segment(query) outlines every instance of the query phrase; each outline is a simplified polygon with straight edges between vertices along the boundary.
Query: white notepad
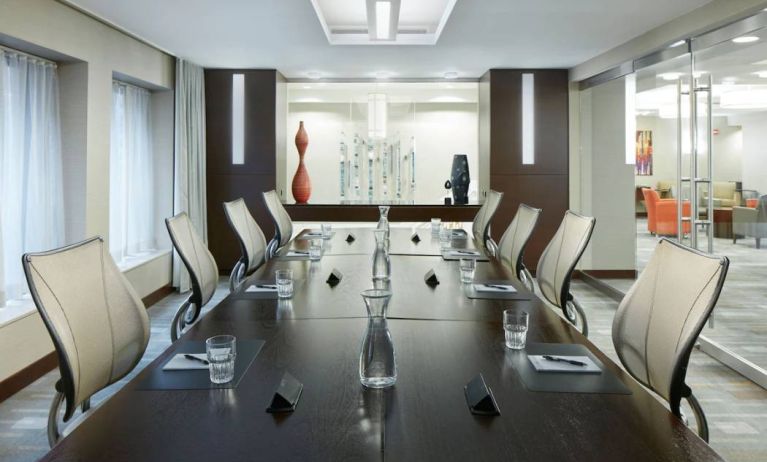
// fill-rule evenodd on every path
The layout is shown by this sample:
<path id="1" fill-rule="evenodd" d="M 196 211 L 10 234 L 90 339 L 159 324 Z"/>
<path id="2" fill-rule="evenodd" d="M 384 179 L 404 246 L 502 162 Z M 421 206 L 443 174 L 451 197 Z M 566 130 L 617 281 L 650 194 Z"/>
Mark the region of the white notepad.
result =
<path id="1" fill-rule="evenodd" d="M 266 284 L 260 284 L 256 285 L 252 285 L 247 288 L 246 288 L 245 292 L 275 292 L 277 291 L 277 287 L 276 285 Z"/>
<path id="2" fill-rule="evenodd" d="M 478 292 L 489 292 L 512 293 L 516 293 L 516 289 L 512 285 L 506 284 L 490 284 L 489 286 L 484 284 L 473 284 L 474 290 Z"/>
<path id="3" fill-rule="evenodd" d="M 556 372 L 579 373 L 601 373 L 601 369 L 587 356 L 576 356 L 554 355 L 549 355 L 559 358 L 578 361 L 586 363 L 586 366 L 580 366 L 571 364 L 561 361 L 552 361 L 544 359 L 542 355 L 530 355 L 527 357 L 537 372 Z"/>
<path id="4" fill-rule="evenodd" d="M 163 366 L 163 370 L 199 370 L 197 369 L 205 370 L 210 369 L 208 365 L 201 362 L 186 358 L 184 353 L 176 354 L 176 355 Z M 204 353 L 189 354 L 200 359 L 207 360 L 207 354 Z"/>
<path id="5" fill-rule="evenodd" d="M 304 257 L 308 259 L 310 257 L 309 256 L 308 252 L 296 251 L 289 251 L 282 257 Z"/>

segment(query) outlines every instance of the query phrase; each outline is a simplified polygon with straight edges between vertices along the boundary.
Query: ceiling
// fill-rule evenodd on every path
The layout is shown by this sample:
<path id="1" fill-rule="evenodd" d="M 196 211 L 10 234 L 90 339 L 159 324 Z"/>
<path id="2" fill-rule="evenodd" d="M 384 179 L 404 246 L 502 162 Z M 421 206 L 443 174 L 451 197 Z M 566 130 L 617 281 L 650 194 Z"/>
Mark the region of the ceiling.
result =
<path id="1" fill-rule="evenodd" d="M 412 45 L 334 46 L 329 44 L 310 0 L 65 0 L 177 56 L 207 67 L 236 68 L 275 68 L 289 78 L 304 78 L 313 72 L 324 78 L 373 78 L 383 72 L 392 78 L 442 78 L 446 72 L 457 72 L 459 78 L 477 78 L 490 68 L 569 68 L 709 2 L 700 0 L 458 0 L 435 46 Z M 352 5 L 365 0 L 347 0 Z M 403 5 L 419 0 L 402 0 Z"/>

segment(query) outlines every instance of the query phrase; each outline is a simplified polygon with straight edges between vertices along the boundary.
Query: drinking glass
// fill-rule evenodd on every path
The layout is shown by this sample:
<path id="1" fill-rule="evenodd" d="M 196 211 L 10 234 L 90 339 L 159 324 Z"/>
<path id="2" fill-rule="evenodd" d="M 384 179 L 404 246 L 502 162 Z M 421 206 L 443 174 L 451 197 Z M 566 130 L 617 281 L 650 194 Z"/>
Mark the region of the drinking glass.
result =
<path id="1" fill-rule="evenodd" d="M 330 224 L 323 224 L 321 225 L 322 237 L 325 239 L 330 239 L 332 232 L 332 225 Z"/>
<path id="2" fill-rule="evenodd" d="M 321 259 L 322 249 L 322 239 L 310 239 L 309 256 L 311 261 L 317 261 Z"/>
<path id="3" fill-rule="evenodd" d="M 288 269 L 282 270 L 275 270 L 275 277 L 277 288 L 278 298 L 288 298 L 292 297 L 293 293 L 293 277 L 292 270 Z"/>
<path id="4" fill-rule="evenodd" d="M 435 235 L 439 234 L 441 230 L 441 219 L 439 218 L 432 218 L 431 221 L 431 233 Z"/>
<path id="5" fill-rule="evenodd" d="M 236 356 L 236 338 L 231 335 L 219 335 L 206 339 L 206 347 L 207 357 L 209 364 L 209 374 L 211 383 L 222 384 L 230 382 L 234 377 L 234 368 Z"/>
<path id="6" fill-rule="evenodd" d="M 505 332 L 505 343 L 508 348 L 516 350 L 524 349 L 526 342 L 526 337 L 528 329 L 529 318 L 529 314 L 523 310 L 515 309 L 508 309 L 503 312 L 503 325 Z"/>
<path id="7" fill-rule="evenodd" d="M 451 247 L 452 230 L 448 229 L 449 228 L 442 227 L 439 232 L 440 246 L 442 248 L 447 248 Z"/>
<path id="8" fill-rule="evenodd" d="M 472 258 L 461 258 L 459 263 L 461 280 L 462 283 L 469 283 L 473 282 L 476 266 L 476 260 Z"/>

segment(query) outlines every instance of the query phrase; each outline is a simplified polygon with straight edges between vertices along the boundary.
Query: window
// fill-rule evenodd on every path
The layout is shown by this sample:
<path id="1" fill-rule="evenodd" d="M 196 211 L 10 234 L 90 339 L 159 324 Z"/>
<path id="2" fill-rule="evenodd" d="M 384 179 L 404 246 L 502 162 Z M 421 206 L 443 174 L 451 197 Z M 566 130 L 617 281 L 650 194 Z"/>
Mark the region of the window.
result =
<path id="1" fill-rule="evenodd" d="M 112 108 L 110 162 L 110 224 L 109 247 L 113 257 L 119 265 L 124 266 L 152 253 L 155 249 L 153 160 L 151 126 L 151 93 L 145 89 L 113 80 L 112 92 L 113 102 Z"/>
<path id="2" fill-rule="evenodd" d="M 55 64 L 41 59 L 8 50 L 0 49 L 0 308 L 10 300 L 21 298 L 28 290 L 21 263 L 21 256 L 24 252 L 47 250 L 62 245 L 64 233 L 59 105 L 57 71 Z"/>

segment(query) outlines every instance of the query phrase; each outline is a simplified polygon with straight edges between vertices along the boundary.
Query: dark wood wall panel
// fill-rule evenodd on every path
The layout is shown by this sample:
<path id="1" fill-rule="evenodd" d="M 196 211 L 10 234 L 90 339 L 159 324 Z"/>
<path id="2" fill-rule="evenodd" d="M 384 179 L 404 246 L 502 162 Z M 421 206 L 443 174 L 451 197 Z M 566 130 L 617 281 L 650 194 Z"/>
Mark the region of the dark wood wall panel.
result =
<path id="1" fill-rule="evenodd" d="M 292 205 L 285 206 L 292 219 L 300 221 L 376 222 L 380 218 L 377 205 Z M 438 205 L 414 205 L 402 206 L 392 205 L 388 216 L 391 221 L 418 222 L 428 221 L 432 218 L 440 218 L 444 221 L 472 221 L 480 207 L 479 205 L 454 205 L 450 206 Z"/>
<path id="2" fill-rule="evenodd" d="M 235 237 L 228 224 L 223 209 L 223 202 L 243 197 L 251 212 L 268 239 L 274 234 L 274 227 L 262 200 L 262 192 L 275 188 L 275 171 L 277 140 L 276 120 L 277 116 L 277 81 L 283 78 L 274 70 L 252 70 L 208 69 L 205 73 L 206 105 L 206 117 L 208 245 L 222 272 L 229 271 L 241 254 Z M 245 101 L 244 164 L 232 165 L 231 146 L 232 74 L 244 74 Z"/>
<path id="3" fill-rule="evenodd" d="M 555 232 L 569 204 L 569 182 L 568 83 L 566 70 L 517 70 L 493 69 L 482 78 L 483 83 L 489 83 L 489 118 L 480 118 L 480 145 L 489 146 L 489 160 L 490 188 L 504 193 L 504 198 L 492 223 L 492 235 L 497 242 L 513 218 L 520 203 L 525 203 L 543 210 L 538 226 L 526 251 L 525 264 L 533 270 L 542 251 Z M 535 77 L 535 164 L 527 165 L 522 163 L 522 73 L 533 73 Z M 486 130 L 488 122 L 491 129 Z"/>

